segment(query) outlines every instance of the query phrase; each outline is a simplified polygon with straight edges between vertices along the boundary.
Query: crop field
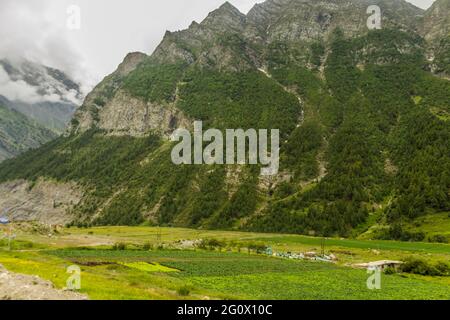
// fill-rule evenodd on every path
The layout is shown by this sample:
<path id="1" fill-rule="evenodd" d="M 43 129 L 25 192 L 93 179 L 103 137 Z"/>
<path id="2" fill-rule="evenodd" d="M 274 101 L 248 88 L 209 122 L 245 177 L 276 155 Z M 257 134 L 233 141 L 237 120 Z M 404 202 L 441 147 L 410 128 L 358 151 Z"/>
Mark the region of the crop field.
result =
<path id="1" fill-rule="evenodd" d="M 370 275 L 366 271 L 348 266 L 352 262 L 380 260 L 385 258 L 398 259 L 409 256 L 427 257 L 431 260 L 449 261 L 450 246 L 442 244 L 326 239 L 325 252 L 335 252 L 339 259 L 337 263 L 333 263 L 279 258 L 248 251 L 245 247 L 246 243 L 263 243 L 271 246 L 276 250 L 320 250 L 321 239 L 300 236 L 178 229 L 142 227 L 107 227 L 87 229 L 65 229 L 53 237 L 27 232 L 19 233 L 11 251 L 0 247 L 0 264 L 12 272 L 35 275 L 51 281 L 59 288 L 64 288 L 68 277 L 66 270 L 69 265 L 81 266 L 81 293 L 87 294 L 90 299 L 298 299 L 317 300 L 340 299 L 450 299 L 450 277 L 436 277 L 407 274 L 382 274 L 380 290 L 369 290 L 366 285 Z M 188 248 L 175 248 L 180 240 L 214 238 L 229 244 L 219 248 L 210 249 Z M 125 243 L 125 248 L 117 248 L 117 242 Z"/>

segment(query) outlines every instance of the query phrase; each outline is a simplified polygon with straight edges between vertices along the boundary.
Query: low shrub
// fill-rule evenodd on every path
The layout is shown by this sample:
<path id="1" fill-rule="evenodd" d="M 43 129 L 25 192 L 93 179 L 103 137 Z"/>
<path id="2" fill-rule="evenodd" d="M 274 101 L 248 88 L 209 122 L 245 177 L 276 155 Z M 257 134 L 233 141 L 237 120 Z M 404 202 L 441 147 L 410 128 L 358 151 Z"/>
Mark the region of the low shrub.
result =
<path id="1" fill-rule="evenodd" d="M 396 269 L 392 267 L 388 267 L 384 270 L 384 274 L 389 275 L 395 274 L 396 273 Z"/>
<path id="2" fill-rule="evenodd" d="M 438 243 L 448 243 L 448 238 L 446 236 L 442 235 L 433 235 L 434 236 L 430 236 L 428 239 L 429 242 Z"/>
<path id="3" fill-rule="evenodd" d="M 447 263 L 440 261 L 435 264 L 435 268 L 439 271 L 441 275 L 445 276 L 449 276 L 450 274 L 450 267 Z"/>
<path id="4" fill-rule="evenodd" d="M 183 296 L 188 296 L 190 293 L 190 288 L 187 286 L 183 286 L 177 289 L 177 291 L 178 295 Z"/>
<path id="5" fill-rule="evenodd" d="M 424 232 L 412 232 L 404 230 L 400 224 L 393 224 L 389 229 L 384 232 L 379 236 L 377 238 L 381 240 L 392 240 L 403 241 L 420 242 L 425 240 L 426 236 Z"/>
<path id="6" fill-rule="evenodd" d="M 105 101 L 100 97 L 96 97 L 94 100 L 94 104 L 96 104 L 98 106 L 103 107 L 105 105 Z"/>
<path id="7" fill-rule="evenodd" d="M 202 249 L 206 249 L 213 250 L 216 248 L 220 249 L 224 247 L 225 245 L 225 243 L 217 239 L 212 238 L 210 239 L 205 239 L 201 241 L 198 245 L 199 248 Z"/>
<path id="8" fill-rule="evenodd" d="M 424 260 L 416 258 L 409 258 L 405 260 L 405 263 L 399 268 L 402 272 L 422 275 L 433 276 L 445 276 L 449 275 L 450 267 L 444 262 L 438 262 L 434 265 Z"/>
<path id="9" fill-rule="evenodd" d="M 153 248 L 152 244 L 147 242 L 146 244 L 145 242 L 142 246 L 142 250 L 147 251 L 151 250 Z"/>
<path id="10" fill-rule="evenodd" d="M 117 242 L 119 243 L 115 243 L 112 248 L 114 250 L 126 250 L 126 244 L 121 242 Z"/>

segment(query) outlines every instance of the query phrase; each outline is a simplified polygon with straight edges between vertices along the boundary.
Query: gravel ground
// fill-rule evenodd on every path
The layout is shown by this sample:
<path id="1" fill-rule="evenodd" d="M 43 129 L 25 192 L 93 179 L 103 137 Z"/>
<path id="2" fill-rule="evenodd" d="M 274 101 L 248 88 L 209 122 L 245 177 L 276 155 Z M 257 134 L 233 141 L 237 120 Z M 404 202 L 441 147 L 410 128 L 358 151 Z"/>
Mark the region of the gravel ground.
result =
<path id="1" fill-rule="evenodd" d="M 9 272 L 0 264 L 0 300 L 88 300 L 87 296 L 75 292 L 55 289 L 53 284 L 50 281 L 44 280 L 36 276 L 23 275 Z"/>

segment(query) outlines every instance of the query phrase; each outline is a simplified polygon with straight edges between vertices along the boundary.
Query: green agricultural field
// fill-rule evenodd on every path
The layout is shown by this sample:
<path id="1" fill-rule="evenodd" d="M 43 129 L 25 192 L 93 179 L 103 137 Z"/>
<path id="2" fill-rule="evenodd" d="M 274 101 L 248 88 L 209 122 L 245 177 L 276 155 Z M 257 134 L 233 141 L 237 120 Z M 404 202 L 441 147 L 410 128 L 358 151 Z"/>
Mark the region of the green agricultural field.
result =
<path id="1" fill-rule="evenodd" d="M 381 275 L 381 290 L 369 290 L 366 284 L 369 276 L 365 270 L 356 269 L 349 266 L 352 262 L 370 261 L 385 259 L 400 259 L 411 256 L 425 258 L 431 261 L 450 261 L 450 246 L 443 244 L 415 243 L 404 243 L 389 241 L 370 241 L 326 239 L 325 252 L 335 252 L 339 259 L 336 264 L 319 262 L 278 258 L 250 252 L 245 246 L 251 243 L 263 243 L 272 247 L 277 251 L 301 252 L 320 248 L 321 239 L 301 236 L 214 231 L 201 231 L 188 229 L 139 227 L 104 227 L 88 229 L 65 229 L 51 237 L 18 230 L 18 240 L 13 243 L 13 251 L 8 251 L 3 242 L 0 252 L 0 264 L 12 272 L 35 275 L 51 281 L 59 288 L 65 287 L 68 275 L 66 271 L 67 267 L 74 264 L 81 267 L 82 286 L 81 291 L 92 299 L 312 299 L 450 299 L 450 277 L 435 277 L 406 274 Z M 175 249 L 180 239 L 218 239 L 224 245 L 213 250 L 189 249 Z M 120 242 L 124 244 L 125 248 L 116 245 Z"/>

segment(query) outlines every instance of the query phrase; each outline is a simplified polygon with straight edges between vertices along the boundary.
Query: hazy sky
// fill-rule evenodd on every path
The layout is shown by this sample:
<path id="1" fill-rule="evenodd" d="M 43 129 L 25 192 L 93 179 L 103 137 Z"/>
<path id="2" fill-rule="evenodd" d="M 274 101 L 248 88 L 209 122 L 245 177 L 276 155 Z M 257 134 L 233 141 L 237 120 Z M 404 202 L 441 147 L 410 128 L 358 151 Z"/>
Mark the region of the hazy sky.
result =
<path id="1" fill-rule="evenodd" d="M 226 0 L 30 0 L 0 0 L 0 57 L 22 56 L 61 69 L 86 85 L 91 86 L 113 71 L 128 52 L 135 51 L 151 53 L 160 42 L 166 30 L 174 31 L 186 28 L 193 20 L 200 22 L 208 13 L 221 5 Z M 72 5 L 77 5 L 81 10 L 80 29 L 71 30 L 67 27 L 68 9 Z M 255 4 L 264 0 L 229 0 L 245 14 Z M 408 0 L 421 8 L 428 8 L 435 0 Z"/>

